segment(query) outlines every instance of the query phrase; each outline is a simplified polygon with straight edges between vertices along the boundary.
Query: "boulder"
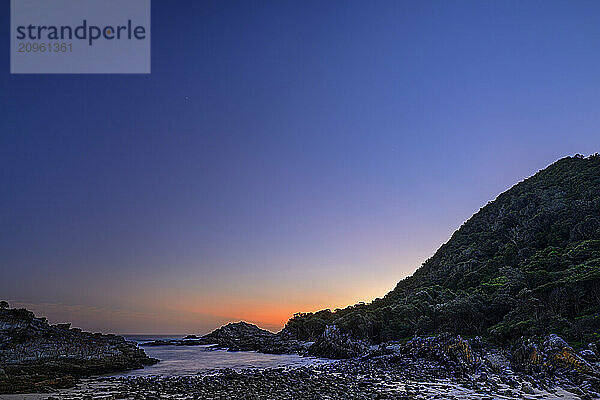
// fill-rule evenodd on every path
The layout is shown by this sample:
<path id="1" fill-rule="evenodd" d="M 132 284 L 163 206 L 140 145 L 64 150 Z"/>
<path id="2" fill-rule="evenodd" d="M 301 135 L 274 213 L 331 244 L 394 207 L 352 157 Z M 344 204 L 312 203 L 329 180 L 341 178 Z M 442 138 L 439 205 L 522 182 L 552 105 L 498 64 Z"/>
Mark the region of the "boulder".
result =
<path id="1" fill-rule="evenodd" d="M 560 368 L 571 369 L 579 373 L 595 376 L 600 376 L 597 370 L 586 360 L 575 352 L 573 348 L 569 345 L 561 338 L 554 334 L 550 334 L 543 343 L 544 350 L 547 354 L 547 359 L 546 363 L 550 366 Z"/>
<path id="2" fill-rule="evenodd" d="M 471 369 L 477 366 L 481 361 L 472 349 L 471 345 L 469 340 L 463 339 L 460 335 L 456 336 L 447 334 L 442 335 L 422 338 L 417 336 L 405 344 L 405 350 L 415 357 L 419 357 L 432 358 L 440 362 L 457 365 Z"/>
<path id="3" fill-rule="evenodd" d="M 498 349 L 491 349 L 485 353 L 483 357 L 483 361 L 490 370 L 495 373 L 511 373 L 510 362 L 503 352 Z"/>
<path id="4" fill-rule="evenodd" d="M 512 364 L 515 370 L 528 373 L 539 372 L 543 366 L 544 360 L 544 355 L 535 343 L 529 339 L 525 340 L 521 340 L 514 345 L 511 350 Z"/>
<path id="5" fill-rule="evenodd" d="M 352 339 L 349 335 L 342 334 L 336 325 L 330 325 L 325 328 L 323 333 L 307 350 L 307 355 L 336 359 L 344 359 L 358 357 L 367 353 L 369 349 L 368 344 L 362 341 Z"/>

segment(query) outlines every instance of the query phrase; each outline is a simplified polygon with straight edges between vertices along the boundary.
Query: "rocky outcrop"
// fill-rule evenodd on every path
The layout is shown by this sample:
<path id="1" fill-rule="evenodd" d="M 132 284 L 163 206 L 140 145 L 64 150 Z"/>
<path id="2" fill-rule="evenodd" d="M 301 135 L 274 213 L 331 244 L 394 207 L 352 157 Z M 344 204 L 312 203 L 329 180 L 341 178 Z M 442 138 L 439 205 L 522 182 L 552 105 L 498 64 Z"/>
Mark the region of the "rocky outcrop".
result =
<path id="1" fill-rule="evenodd" d="M 261 337 L 270 338 L 276 335 L 271 332 L 258 327 L 259 326 L 242 321 L 235 323 L 230 323 L 221 327 L 206 335 L 202 338 L 219 340 L 223 339 L 228 340 L 245 339 L 251 337 Z"/>
<path id="2" fill-rule="evenodd" d="M 266 330 L 262 329 L 255 325 L 241 321 L 241 322 L 227 324 L 202 337 L 202 339 L 219 347 L 226 348 L 230 351 L 252 351 L 259 350 L 275 338 L 275 334 Z"/>
<path id="3" fill-rule="evenodd" d="M 512 363 L 516 370 L 522 372 L 530 374 L 534 372 L 539 372 L 544 362 L 544 356 L 537 344 L 530 339 L 522 339 L 515 344 L 512 349 Z"/>
<path id="4" fill-rule="evenodd" d="M 305 343 L 294 339 L 282 334 L 276 334 L 260 328 L 258 326 L 241 321 L 236 323 L 231 323 L 223 326 L 206 335 L 199 337 L 195 335 L 189 335 L 182 339 L 164 340 L 153 341 L 142 344 L 142 346 L 182 346 L 211 345 L 231 351 L 259 351 L 263 353 L 274 354 L 290 354 L 294 353 L 303 354 L 306 349 Z"/>
<path id="5" fill-rule="evenodd" d="M 0 371 L 0 393 L 18 393 L 42 391 L 71 386 L 75 383 L 78 377 L 138 368 L 158 362 L 158 360 L 149 358 L 135 343 L 126 341 L 122 336 L 83 332 L 79 329 L 71 328 L 69 324 L 49 325 L 45 318 L 36 318 L 34 314 L 24 309 L 2 309 L 0 313 Z"/>
<path id="6" fill-rule="evenodd" d="M 570 369 L 580 373 L 600 377 L 600 373 L 586 360 L 575 352 L 573 348 L 569 345 L 561 338 L 554 334 L 550 334 L 544 343 L 544 347 L 547 354 L 547 364 L 554 367 Z"/>
<path id="7" fill-rule="evenodd" d="M 416 359 L 421 358 L 430 359 L 440 363 L 449 369 L 453 370 L 457 375 L 473 372 L 480 366 L 482 359 L 480 355 L 476 354 L 472 347 L 471 341 L 464 339 L 459 335 L 455 336 L 447 334 L 430 337 L 416 337 L 406 343 L 401 349 L 403 354 L 407 354 Z"/>
<path id="8" fill-rule="evenodd" d="M 597 362 L 598 358 L 594 344 L 589 344 L 587 348 L 578 353 L 564 340 L 555 334 L 549 334 L 543 341 L 536 343 L 530 339 L 518 341 L 511 349 L 511 363 L 515 370 L 530 377 L 532 381 L 549 386 L 558 383 L 565 388 L 583 398 L 600 398 L 600 367 Z"/>
<path id="9" fill-rule="evenodd" d="M 307 354 L 313 356 L 337 359 L 344 359 L 357 357 L 366 354 L 369 349 L 368 343 L 361 341 L 352 339 L 349 335 L 342 334 L 334 324 L 326 327 L 323 333 L 308 349 Z"/>
<path id="10" fill-rule="evenodd" d="M 598 368 L 592 364 L 597 358 L 596 354 L 592 349 L 595 347 L 591 343 L 589 348 L 579 354 L 565 341 L 560 337 L 554 334 L 550 334 L 541 344 L 537 344 L 530 340 L 522 340 L 515 345 L 512 350 L 512 358 L 513 364 L 517 370 L 527 373 L 543 373 L 543 372 L 560 370 L 564 372 L 574 372 L 595 377 L 600 377 L 600 373 Z M 586 360 L 587 357 L 590 361 Z"/>

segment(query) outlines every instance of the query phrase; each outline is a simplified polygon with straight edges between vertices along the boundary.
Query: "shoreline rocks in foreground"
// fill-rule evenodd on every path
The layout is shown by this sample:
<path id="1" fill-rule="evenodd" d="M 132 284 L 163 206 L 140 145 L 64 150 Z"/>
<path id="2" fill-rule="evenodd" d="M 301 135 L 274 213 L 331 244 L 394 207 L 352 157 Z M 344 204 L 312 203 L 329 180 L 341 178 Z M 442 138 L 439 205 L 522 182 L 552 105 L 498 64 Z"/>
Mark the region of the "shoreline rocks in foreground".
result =
<path id="1" fill-rule="evenodd" d="M 249 324 L 239 323 L 227 325 L 204 337 L 171 341 L 165 344 L 185 345 L 190 343 L 201 344 L 213 344 L 218 347 L 226 347 L 230 350 L 251 350 L 270 353 L 275 342 L 280 348 L 304 355 L 343 360 L 334 367 L 308 367 L 325 378 L 328 373 L 347 374 L 353 371 L 375 368 L 380 376 L 385 376 L 402 366 L 404 380 L 427 380 L 431 382 L 446 378 L 451 383 L 469 387 L 487 386 L 490 391 L 513 393 L 519 399 L 519 393 L 552 392 L 563 388 L 577 398 L 600 398 L 600 355 L 595 344 L 591 343 L 577 351 L 559 336 L 552 334 L 536 340 L 523 338 L 511 345 L 500 346 L 479 338 L 467 339 L 457 335 L 447 334 L 425 337 L 416 337 L 405 342 L 388 342 L 375 346 L 365 341 L 357 340 L 342 332 L 335 326 L 329 326 L 312 342 L 295 341 L 284 331 L 274 334 Z M 240 380 L 252 379 L 242 374 Z"/>
<path id="2" fill-rule="evenodd" d="M 332 363 L 292 368 L 274 368 L 263 370 L 247 370 L 237 371 L 226 369 L 200 375 L 178 376 L 103 377 L 88 381 L 76 390 L 60 392 L 52 395 L 48 400 L 73 400 L 97 396 L 113 399 L 221 399 L 225 398 L 256 399 L 416 399 L 424 400 L 433 398 L 454 400 L 509 399 L 586 399 L 595 397 L 589 391 L 585 392 L 581 385 L 564 388 L 547 384 L 549 380 L 535 379 L 531 376 L 506 371 L 502 373 L 486 373 L 487 364 L 470 342 L 459 337 L 444 336 L 439 340 L 432 338 L 416 339 L 401 346 L 389 346 L 378 354 L 372 354 L 368 357 L 347 359 Z"/>
<path id="3" fill-rule="evenodd" d="M 126 341 L 122 336 L 84 332 L 67 324 L 50 325 L 45 318 L 36 318 L 33 313 L 24 309 L 0 309 L 0 394 L 17 393 L 49 392 L 55 389 L 73 387 L 81 377 L 141 368 L 159 361 L 149 357 L 135 343 Z"/>
<path id="4" fill-rule="evenodd" d="M 522 339 L 509 346 L 498 346 L 479 338 L 469 339 L 450 334 L 416 338 L 406 341 L 385 342 L 378 345 L 356 339 L 330 325 L 312 342 L 299 341 L 285 331 L 275 334 L 243 322 L 226 325 L 203 337 L 189 336 L 182 339 L 147 343 L 148 346 L 209 344 L 231 350 L 248 350 L 269 353 L 295 353 L 341 360 L 334 363 L 306 367 L 235 371 L 224 369 L 194 376 L 95 377 L 68 391 L 56 389 L 71 388 L 83 377 L 143 367 L 159 361 L 150 358 L 135 344 L 119 336 L 85 333 L 66 324 L 50 325 L 42 318 L 37 318 L 28 310 L 0 310 L 0 393 L 54 392 L 49 398 L 70 400 L 102 395 L 112 399 L 131 399 L 238 398 L 280 399 L 297 398 L 319 399 L 366 398 L 422 399 L 435 397 L 452 399 L 491 398 L 551 398 L 555 392 L 567 393 L 567 398 L 580 399 L 600 398 L 600 358 L 594 342 L 577 351 L 557 335 L 552 334 L 536 340 Z"/>

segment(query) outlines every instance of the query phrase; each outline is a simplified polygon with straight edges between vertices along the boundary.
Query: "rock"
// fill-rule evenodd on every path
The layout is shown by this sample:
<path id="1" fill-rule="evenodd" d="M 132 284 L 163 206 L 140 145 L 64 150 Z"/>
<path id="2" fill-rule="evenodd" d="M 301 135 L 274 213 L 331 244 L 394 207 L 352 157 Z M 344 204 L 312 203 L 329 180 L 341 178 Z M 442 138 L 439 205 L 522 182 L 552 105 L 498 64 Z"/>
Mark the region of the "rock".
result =
<path id="1" fill-rule="evenodd" d="M 262 351 L 270 346 L 276 341 L 277 337 L 274 333 L 262 329 L 255 325 L 247 323 L 243 322 L 231 323 L 221 327 L 206 335 L 202 336 L 201 340 L 210 344 L 215 344 L 222 348 L 226 348 L 230 351 Z"/>
<path id="2" fill-rule="evenodd" d="M 459 375 L 469 372 L 474 372 L 480 364 L 481 360 L 472 349 L 469 340 L 463 339 L 460 335 L 454 336 L 447 334 L 437 336 L 422 338 L 416 337 L 406 343 L 403 350 L 405 352 L 416 358 L 423 358 L 436 360 L 452 370 Z"/>
<path id="3" fill-rule="evenodd" d="M 153 347 L 154 346 L 163 346 L 172 345 L 176 344 L 172 341 L 162 340 L 156 340 L 154 341 L 147 342 L 140 344 L 143 346 Z"/>
<path id="4" fill-rule="evenodd" d="M 314 356 L 338 359 L 344 359 L 356 357 L 366 354 L 369 349 L 368 344 L 362 341 L 354 340 L 347 335 L 341 333 L 336 325 L 328 325 L 325 329 L 322 335 L 308 348 L 307 353 Z"/>
<path id="5" fill-rule="evenodd" d="M 598 361 L 598 358 L 595 352 L 591 350 L 587 349 L 579 352 L 578 355 L 588 362 L 594 362 Z"/>
<path id="6" fill-rule="evenodd" d="M 77 329 L 71 329 L 69 324 L 50 325 L 45 318 L 36 318 L 34 314 L 24 309 L 2 309 L 0 313 L 0 364 L 6 377 L 0 384 L 0 393 L 15 393 L 38 392 L 73 386 L 79 377 L 138 368 L 158 362 L 157 360 L 150 358 L 133 342 L 128 342 L 122 337 L 114 335 L 91 334 Z"/>
<path id="7" fill-rule="evenodd" d="M 156 346 L 182 346 L 213 345 L 217 348 L 227 349 L 230 351 L 258 351 L 263 353 L 276 354 L 290 354 L 295 353 L 302 354 L 306 352 L 306 342 L 299 341 L 282 331 L 276 334 L 260 328 L 255 325 L 244 322 L 238 322 L 225 325 L 204 336 L 188 335 L 182 339 L 162 340 L 157 340 L 141 344 L 145 347 Z"/>
<path id="8" fill-rule="evenodd" d="M 592 365 L 574 351 L 575 350 L 561 338 L 554 334 L 550 334 L 544 342 L 544 349 L 547 354 L 547 364 L 554 367 L 571 369 L 577 371 L 575 372 L 596 376 L 600 376 L 600 375 Z"/>
<path id="9" fill-rule="evenodd" d="M 199 339 L 199 337 L 195 335 L 188 335 L 183 338 L 185 339 Z"/>
<path id="10" fill-rule="evenodd" d="M 512 358 L 512 363 L 516 370 L 528 373 L 541 370 L 544 360 L 544 356 L 535 343 L 530 340 L 523 340 L 514 345 L 511 352 Z"/>
<path id="11" fill-rule="evenodd" d="M 510 372 L 510 362 L 506 356 L 502 352 L 497 349 L 491 349 L 485 353 L 483 357 L 484 363 L 490 368 L 492 372 L 497 373 L 506 372 Z"/>
<path id="12" fill-rule="evenodd" d="M 204 339 L 224 339 L 228 340 L 241 339 L 245 339 L 251 337 L 272 337 L 276 334 L 260 328 L 258 326 L 241 321 L 241 322 L 227 324 L 206 335 L 203 336 Z"/>
<path id="13" fill-rule="evenodd" d="M 452 358 L 459 360 L 468 365 L 474 364 L 478 361 L 471 348 L 469 341 L 464 339 L 459 335 L 445 342 L 443 348 L 450 356 Z"/>
<path id="14" fill-rule="evenodd" d="M 526 394 L 534 394 L 535 392 L 531 386 L 531 385 L 527 383 L 523 383 L 521 386 L 521 392 L 525 393 Z"/>
<path id="15" fill-rule="evenodd" d="M 560 351 L 565 348 L 570 348 L 566 341 L 565 342 L 562 338 L 555 334 L 549 334 L 551 335 L 547 336 L 543 344 L 544 348 L 544 351 L 548 352 L 559 351 Z"/>

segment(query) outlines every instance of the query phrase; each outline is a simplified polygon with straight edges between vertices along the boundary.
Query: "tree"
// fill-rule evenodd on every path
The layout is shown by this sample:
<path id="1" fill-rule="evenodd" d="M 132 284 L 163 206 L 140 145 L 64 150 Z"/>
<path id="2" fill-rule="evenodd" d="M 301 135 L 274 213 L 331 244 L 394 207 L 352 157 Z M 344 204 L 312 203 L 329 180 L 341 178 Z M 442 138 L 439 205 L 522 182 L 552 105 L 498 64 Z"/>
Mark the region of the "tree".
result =
<path id="1" fill-rule="evenodd" d="M 0 301 L 0 310 L 8 309 L 9 307 L 9 303 L 6 301 Z"/>

